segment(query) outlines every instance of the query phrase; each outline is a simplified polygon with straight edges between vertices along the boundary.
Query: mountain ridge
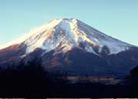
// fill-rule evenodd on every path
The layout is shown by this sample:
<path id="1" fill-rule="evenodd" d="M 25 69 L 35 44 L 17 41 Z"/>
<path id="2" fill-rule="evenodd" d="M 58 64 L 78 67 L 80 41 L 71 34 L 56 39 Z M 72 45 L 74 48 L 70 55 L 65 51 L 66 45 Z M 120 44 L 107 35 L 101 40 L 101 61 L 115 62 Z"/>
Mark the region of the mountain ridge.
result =
<path id="1" fill-rule="evenodd" d="M 110 50 L 110 54 L 115 54 L 121 51 L 123 51 L 129 49 L 129 47 L 134 47 L 134 46 L 123 42 L 119 40 L 113 38 L 89 26 L 77 19 L 73 19 L 73 18 L 70 19 L 64 18 L 60 19 L 55 19 L 51 21 L 47 24 L 31 32 L 29 35 L 19 38 L 15 44 L 17 43 L 18 44 L 23 43 L 28 46 L 28 50 L 27 48 L 26 51 L 27 53 L 31 52 L 37 48 L 41 48 L 50 51 L 57 48 L 59 44 L 60 46 L 60 43 L 63 48 L 64 46 L 63 50 L 64 48 L 63 53 L 65 50 L 65 52 L 69 50 L 73 47 L 79 47 L 79 43 L 85 42 L 83 43 L 88 43 L 86 47 L 85 48 L 86 51 L 96 53 L 94 54 L 98 54 L 93 51 L 93 47 L 98 47 L 98 51 L 102 50 L 102 49 L 104 45 L 108 47 Z M 65 42 L 63 42 L 60 40 L 61 39 Z M 66 44 L 61 44 L 61 43 L 65 43 Z M 54 42 L 56 44 L 53 44 Z M 56 38 L 56 41 L 53 40 L 55 40 Z M 48 45 L 53 45 L 51 46 Z M 52 36 L 56 36 L 54 37 Z M 53 39 L 51 38 L 53 37 Z M 51 43 L 52 41 L 53 43 Z"/>
<path id="2" fill-rule="evenodd" d="M 20 61 L 27 63 L 37 57 L 41 58 L 42 60 L 42 64 L 45 69 L 51 72 L 58 72 L 66 73 L 69 75 L 74 75 L 78 76 L 80 75 L 84 76 L 85 75 L 95 76 L 99 75 L 100 76 L 123 77 L 129 74 L 130 70 L 134 68 L 138 63 L 137 58 L 138 60 L 138 47 L 128 44 L 117 39 L 115 39 L 103 33 L 98 30 L 93 28 L 82 22 L 76 19 L 55 19 L 49 23 L 31 32 L 30 34 L 23 37 L 16 42 L 11 44 L 11 46 L 5 48 L 0 50 L 0 67 L 7 66 L 12 63 L 12 64 L 16 64 L 20 63 Z"/>

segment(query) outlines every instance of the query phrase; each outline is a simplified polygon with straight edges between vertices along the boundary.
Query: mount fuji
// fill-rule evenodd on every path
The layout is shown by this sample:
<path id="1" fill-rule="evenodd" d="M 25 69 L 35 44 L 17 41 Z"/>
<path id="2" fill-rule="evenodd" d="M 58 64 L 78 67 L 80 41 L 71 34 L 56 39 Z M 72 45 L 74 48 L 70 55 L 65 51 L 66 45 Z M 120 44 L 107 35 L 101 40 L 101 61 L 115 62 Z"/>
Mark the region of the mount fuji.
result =
<path id="1" fill-rule="evenodd" d="M 96 76 L 119 77 L 123 77 L 129 74 L 130 70 L 132 70 L 137 64 L 138 66 L 138 47 L 124 42 L 107 35 L 92 27 L 80 21 L 81 20 L 70 18 L 72 19 L 65 18 L 61 18 L 63 19 L 55 19 L 44 25 L 32 31 L 28 34 L 21 37 L 4 46 L 0 46 L 0 67 L 3 68 L 8 68 L 9 64 L 17 64 L 21 62 L 22 61 L 27 64 L 30 61 L 36 58 L 36 57 L 41 59 L 42 66 L 47 70 L 50 72 L 57 72 L 66 73 L 66 75 L 85 76 L 85 75 Z"/>

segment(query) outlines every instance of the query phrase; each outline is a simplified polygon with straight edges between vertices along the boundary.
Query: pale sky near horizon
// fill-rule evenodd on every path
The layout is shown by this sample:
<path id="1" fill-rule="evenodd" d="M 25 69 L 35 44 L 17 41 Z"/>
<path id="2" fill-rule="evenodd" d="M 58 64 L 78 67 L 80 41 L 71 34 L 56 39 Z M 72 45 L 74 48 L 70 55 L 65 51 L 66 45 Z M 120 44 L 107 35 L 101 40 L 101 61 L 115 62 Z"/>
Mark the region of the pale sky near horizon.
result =
<path id="1" fill-rule="evenodd" d="M 138 0 L 0 0 L 0 45 L 4 44 L 13 40 L 28 32 L 33 28 L 38 27 L 44 24 L 49 22 L 51 20 L 57 18 L 65 18 L 63 17 L 70 18 L 76 18 L 93 27 L 103 32 L 108 35 L 126 42 L 138 46 Z"/>

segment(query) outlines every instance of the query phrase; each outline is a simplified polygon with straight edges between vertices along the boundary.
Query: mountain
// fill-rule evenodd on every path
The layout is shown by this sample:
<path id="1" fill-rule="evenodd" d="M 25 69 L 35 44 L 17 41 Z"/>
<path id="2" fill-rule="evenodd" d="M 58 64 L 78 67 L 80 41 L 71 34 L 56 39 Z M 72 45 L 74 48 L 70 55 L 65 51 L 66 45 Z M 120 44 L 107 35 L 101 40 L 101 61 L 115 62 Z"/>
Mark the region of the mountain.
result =
<path id="1" fill-rule="evenodd" d="M 84 23 L 79 20 L 71 18 L 72 19 L 63 18 L 61 19 L 55 19 L 44 25 L 32 31 L 28 34 L 12 42 L 7 45 L 3 46 L 0 47 L 0 67 L 5 68 L 6 68 L 11 64 L 17 64 L 21 62 L 22 61 L 26 63 L 27 63 L 33 59 L 37 58 L 36 57 L 41 59 L 42 64 L 46 70 L 50 71 L 51 72 L 59 72 L 63 74 L 63 75 L 78 76 L 76 75 L 83 76 L 89 75 L 94 76 L 119 77 L 123 77 L 129 74 L 130 70 L 134 68 L 138 63 L 138 47 L 124 42 L 117 39 L 111 37 L 99 31 Z"/>

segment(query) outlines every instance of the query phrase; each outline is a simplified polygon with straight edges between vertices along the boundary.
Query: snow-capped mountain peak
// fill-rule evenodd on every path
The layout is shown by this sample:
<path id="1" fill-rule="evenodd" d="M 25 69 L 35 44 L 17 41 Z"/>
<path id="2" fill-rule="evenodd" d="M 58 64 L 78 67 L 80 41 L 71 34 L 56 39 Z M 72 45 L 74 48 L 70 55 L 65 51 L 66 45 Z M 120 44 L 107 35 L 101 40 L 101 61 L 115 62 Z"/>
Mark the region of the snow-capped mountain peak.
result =
<path id="1" fill-rule="evenodd" d="M 57 19 L 50 21 L 50 23 L 49 24 L 44 26 L 37 32 L 36 33 L 34 32 L 33 36 L 32 36 L 28 39 L 25 42 L 26 45 L 30 47 L 27 48 L 27 51 L 28 53 L 33 51 L 34 49 L 39 47 L 46 50 L 47 52 L 58 48 L 58 49 L 62 49 L 61 52 L 66 52 L 70 50 L 74 47 L 82 48 L 78 45 L 83 42 L 84 42 L 88 44 L 86 48 L 84 49 L 90 51 L 90 52 L 94 52 L 92 48 L 88 47 L 91 46 L 91 47 L 95 46 L 99 46 L 101 45 L 97 45 L 96 42 L 92 41 L 84 31 L 80 30 L 78 26 L 79 22 L 77 19 L 69 19 L 65 18 L 63 19 Z"/>
<path id="2" fill-rule="evenodd" d="M 55 19 L 44 25 L 30 32 L 29 35 L 26 35 L 22 37 L 10 44 L 7 46 L 15 44 L 23 44 L 27 46 L 26 49 L 26 53 L 28 53 L 33 52 L 36 48 L 40 48 L 46 50 L 46 52 L 48 52 L 52 50 L 54 50 L 57 52 L 62 52 L 64 53 L 72 49 L 73 48 L 78 48 L 83 50 L 89 52 L 93 53 L 97 55 L 104 50 L 105 46 L 109 51 L 108 54 L 115 54 L 128 49 L 132 46 L 123 42 L 108 36 L 101 32 L 95 29 L 76 19 L 71 18 L 71 19 L 66 18 L 62 18 L 60 19 Z"/>

